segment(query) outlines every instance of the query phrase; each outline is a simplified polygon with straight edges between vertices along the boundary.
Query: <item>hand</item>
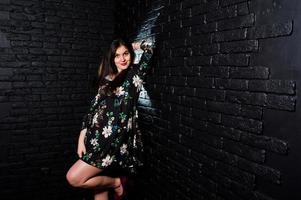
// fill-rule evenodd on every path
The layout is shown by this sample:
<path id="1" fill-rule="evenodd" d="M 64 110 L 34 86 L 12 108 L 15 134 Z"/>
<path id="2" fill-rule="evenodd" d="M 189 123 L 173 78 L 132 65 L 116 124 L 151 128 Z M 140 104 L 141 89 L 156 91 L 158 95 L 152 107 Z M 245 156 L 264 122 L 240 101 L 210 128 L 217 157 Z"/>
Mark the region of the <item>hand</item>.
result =
<path id="1" fill-rule="evenodd" d="M 84 129 L 80 132 L 80 135 L 78 141 L 77 153 L 79 157 L 79 158 L 83 158 L 82 157 L 86 152 L 85 144 L 84 143 L 85 137 L 87 130 L 86 128 Z"/>
<path id="2" fill-rule="evenodd" d="M 136 50 L 140 49 L 141 43 L 143 42 L 136 42 L 132 43 L 132 46 L 134 50 Z"/>
<path id="3" fill-rule="evenodd" d="M 153 53 L 152 44 L 149 40 L 149 42 L 147 41 L 142 41 L 141 45 L 140 43 L 140 48 L 145 52 Z"/>
<path id="4" fill-rule="evenodd" d="M 83 143 L 78 143 L 77 153 L 80 159 L 81 157 L 82 159 L 82 157 L 86 152 L 85 144 Z"/>

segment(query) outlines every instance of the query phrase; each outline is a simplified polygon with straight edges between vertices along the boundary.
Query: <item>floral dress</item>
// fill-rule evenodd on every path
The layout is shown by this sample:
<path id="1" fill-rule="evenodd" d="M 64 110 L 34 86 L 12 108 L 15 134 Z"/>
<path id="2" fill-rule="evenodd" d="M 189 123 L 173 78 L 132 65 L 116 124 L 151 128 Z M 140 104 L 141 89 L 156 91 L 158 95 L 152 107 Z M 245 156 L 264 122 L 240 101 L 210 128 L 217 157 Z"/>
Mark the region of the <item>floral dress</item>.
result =
<path id="1" fill-rule="evenodd" d="M 106 169 L 112 166 L 116 168 L 122 169 L 129 173 L 134 173 L 137 171 L 137 167 L 142 165 L 141 156 L 140 156 L 143 151 L 143 147 L 141 139 L 141 133 L 139 130 L 137 122 L 138 115 L 137 106 L 138 96 L 143 84 L 143 79 L 149 67 L 149 62 L 152 55 L 151 52 L 144 52 L 138 65 L 134 65 L 129 71 L 123 83 L 110 95 L 104 93 L 105 87 L 107 87 L 110 81 L 106 80 L 104 84 L 99 87 L 98 92 L 94 99 L 91 102 L 89 111 L 84 117 L 82 124 L 82 129 L 87 128 L 85 139 L 86 152 L 81 159 L 85 162 L 100 169 Z"/>

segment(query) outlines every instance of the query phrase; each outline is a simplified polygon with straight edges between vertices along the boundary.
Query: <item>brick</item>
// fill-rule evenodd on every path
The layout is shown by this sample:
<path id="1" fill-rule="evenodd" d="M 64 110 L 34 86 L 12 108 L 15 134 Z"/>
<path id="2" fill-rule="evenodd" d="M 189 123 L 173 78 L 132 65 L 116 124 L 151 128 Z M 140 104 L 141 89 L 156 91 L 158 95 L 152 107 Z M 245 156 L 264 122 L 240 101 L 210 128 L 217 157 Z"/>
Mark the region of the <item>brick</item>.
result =
<path id="1" fill-rule="evenodd" d="M 246 105 L 242 105 L 241 108 L 241 112 L 239 114 L 242 116 L 255 119 L 261 120 L 263 116 L 263 108 L 259 106 Z"/>
<path id="2" fill-rule="evenodd" d="M 256 40 L 245 40 L 247 41 L 230 42 L 226 43 L 222 43 L 220 47 L 220 52 L 223 53 L 231 53 L 248 52 L 254 52 L 258 51 L 258 41 Z"/>
<path id="3" fill-rule="evenodd" d="M 168 76 L 167 78 L 166 76 L 166 81 L 167 85 L 180 86 L 185 86 L 186 84 L 186 78 L 184 77 L 172 76 Z"/>
<path id="4" fill-rule="evenodd" d="M 295 87 L 296 85 L 294 81 L 290 80 L 250 80 L 249 83 L 249 90 L 252 91 L 258 91 L 275 93 L 280 94 L 288 94 L 290 95 L 295 94 Z"/>
<path id="5" fill-rule="evenodd" d="M 242 15 L 246 15 L 251 13 L 250 12 L 248 2 L 245 2 L 241 3 L 237 5 L 237 14 L 238 16 Z"/>
<path id="6" fill-rule="evenodd" d="M 191 138 L 192 140 L 204 143 L 217 148 L 221 148 L 222 144 L 222 138 L 218 137 L 217 136 L 208 134 L 204 132 L 202 132 L 198 130 L 192 130 L 192 138 Z"/>
<path id="7" fill-rule="evenodd" d="M 216 31 L 217 29 L 217 22 L 211 22 L 213 23 L 209 23 L 198 25 L 191 27 L 191 31 L 192 35 L 205 34 L 209 34 Z"/>
<path id="8" fill-rule="evenodd" d="M 204 66 L 199 68 L 199 72 L 200 76 L 205 77 L 211 77 L 224 78 L 228 78 L 229 76 L 229 68 L 227 67 L 213 66 L 215 67 L 208 67 Z"/>
<path id="9" fill-rule="evenodd" d="M 250 147 L 251 146 L 244 145 L 236 141 L 232 141 L 227 139 L 225 139 L 223 145 L 224 143 L 223 148 L 224 150 L 230 152 L 234 154 L 242 157 L 246 159 L 260 163 L 263 163 L 265 160 L 265 150 L 262 150 Z"/>
<path id="10" fill-rule="evenodd" d="M 241 170 L 235 167 L 228 165 L 226 165 L 220 162 L 217 162 L 217 171 L 226 176 L 241 183 L 246 185 L 250 187 L 254 184 L 255 180 L 255 176 L 251 174 Z"/>
<path id="11" fill-rule="evenodd" d="M 191 55 L 191 49 L 187 48 L 178 48 L 176 49 L 172 49 L 171 51 L 171 55 L 174 57 L 187 57 Z"/>
<path id="12" fill-rule="evenodd" d="M 241 131 L 233 129 L 233 128 L 226 127 L 222 125 L 212 123 L 208 122 L 207 123 L 206 128 L 207 126 L 207 131 L 211 133 L 212 134 L 217 135 L 219 136 L 228 138 L 234 140 L 239 140 L 240 138 Z"/>
<path id="13" fill-rule="evenodd" d="M 241 103 L 251 105 L 262 106 L 266 105 L 267 99 L 267 95 L 263 93 L 252 93 L 248 92 L 230 91 L 226 91 L 226 100 L 231 101 L 229 102 Z"/>
<path id="14" fill-rule="evenodd" d="M 239 16 L 234 18 L 229 19 L 217 22 L 217 29 L 218 31 L 227 30 L 242 28 L 250 27 L 254 25 L 255 20 L 255 16 L 252 12 L 251 14 L 243 16 Z"/>
<path id="15" fill-rule="evenodd" d="M 212 41 L 215 42 L 232 41 L 241 40 L 246 39 L 247 35 L 247 29 L 235 29 L 237 30 L 233 30 L 223 31 L 217 32 L 213 34 L 213 38 Z"/>
<path id="16" fill-rule="evenodd" d="M 239 114 L 240 110 L 240 105 L 238 104 L 236 104 L 225 102 L 207 101 L 207 106 L 209 111 L 213 111 L 215 112 L 222 113 L 226 114 L 235 115 Z"/>
<path id="17" fill-rule="evenodd" d="M 187 117 L 184 115 L 182 115 L 181 118 L 181 123 L 184 125 L 194 129 L 197 130 L 204 131 L 202 132 L 206 131 L 206 122 L 198 119 L 193 118 L 189 117 L 191 116 Z M 197 107 L 196 105 L 195 107 Z M 191 135 L 190 133 L 189 135 Z"/>
<path id="18" fill-rule="evenodd" d="M 195 91 L 194 88 L 184 87 L 174 87 L 174 94 L 179 95 L 195 96 L 194 95 Z"/>
<path id="19" fill-rule="evenodd" d="M 6 68 L 2 67 L 4 68 L 0 68 L 0 75 L 3 76 L 12 76 L 13 74 L 13 70 L 14 72 L 13 68 Z M 0 79 L 0 80 L 4 80 L 2 79 Z"/>
<path id="20" fill-rule="evenodd" d="M 181 99 L 181 104 L 186 105 L 188 105 L 194 108 L 194 107 L 197 108 L 204 110 L 206 106 L 205 104 L 205 100 L 203 99 L 201 99 L 194 97 L 183 96 Z"/>
<path id="21" fill-rule="evenodd" d="M 247 2 L 247 0 L 222 0 L 220 3 L 221 6 L 227 6 L 240 3 L 243 2 Z"/>
<path id="22" fill-rule="evenodd" d="M 9 4 L 11 0 L 1 0 L 1 4 Z"/>
<path id="23" fill-rule="evenodd" d="M 248 81 L 243 79 L 227 79 L 215 78 L 215 84 L 216 88 L 220 89 L 224 89 L 239 90 L 247 90 L 248 88 Z"/>
<path id="24" fill-rule="evenodd" d="M 210 34 L 206 34 L 206 33 L 204 34 L 194 35 L 187 38 L 187 44 L 190 45 L 202 45 L 210 43 L 211 38 Z"/>
<path id="25" fill-rule="evenodd" d="M 176 38 L 178 39 L 173 39 L 164 41 L 165 48 L 170 48 L 183 47 L 185 46 L 185 42 L 186 43 L 184 38 Z"/>
<path id="26" fill-rule="evenodd" d="M 211 1 L 203 2 L 198 6 L 193 6 L 192 9 L 192 13 L 193 15 L 197 15 L 205 13 L 216 10 L 218 7 L 218 2 L 217 0 L 213 0 Z"/>
<path id="27" fill-rule="evenodd" d="M 281 154 L 287 154 L 288 152 L 288 143 L 282 140 L 280 140 L 276 138 L 266 136 L 250 134 L 245 133 L 241 135 L 241 141 L 249 145 L 270 151 Z"/>
<path id="28" fill-rule="evenodd" d="M 217 44 L 213 44 L 209 45 L 203 45 L 193 46 L 192 49 L 192 55 L 208 55 L 217 54 L 219 51 L 219 45 Z"/>
<path id="29" fill-rule="evenodd" d="M 193 66 L 206 65 L 210 65 L 211 63 L 211 56 L 189 56 L 186 61 L 188 66 Z"/>
<path id="30" fill-rule="evenodd" d="M 296 109 L 296 98 L 292 96 L 277 95 L 269 94 L 267 96 L 267 101 L 266 105 L 269 109 L 270 108 L 282 110 L 293 111 Z"/>
<path id="31" fill-rule="evenodd" d="M 211 22 L 220 20 L 228 18 L 232 18 L 236 16 L 236 7 L 234 6 L 229 6 L 229 7 L 218 9 L 218 10 L 214 12 L 210 12 L 207 14 L 206 15 L 206 21 L 210 23 Z"/>
<path id="32" fill-rule="evenodd" d="M 257 26 L 253 28 L 248 31 L 248 38 L 271 38 L 276 37 L 287 36 L 291 34 L 293 30 L 293 22 L 291 21 L 289 22 L 287 22 L 275 24 L 269 24 L 265 25 Z"/>
<path id="33" fill-rule="evenodd" d="M 253 185 L 243 185 L 236 181 L 230 179 L 226 177 L 221 176 L 217 176 L 218 180 L 222 180 L 220 182 L 221 184 L 225 189 L 235 191 L 235 194 L 239 196 L 239 198 L 252 199 L 257 199 L 252 190 L 252 187 L 253 189 L 255 184 Z"/>
<path id="34" fill-rule="evenodd" d="M 187 80 L 187 85 L 192 87 L 209 88 L 213 88 L 213 78 L 196 77 L 189 77 Z"/>
<path id="35" fill-rule="evenodd" d="M 199 16 L 195 16 L 191 18 L 183 19 L 182 22 L 182 27 L 190 27 L 200 24 L 204 24 L 204 22 L 205 20 L 203 15 L 197 15 Z"/>
<path id="36" fill-rule="evenodd" d="M 227 115 L 223 115 L 222 118 L 222 122 L 227 126 L 239 129 L 246 131 L 252 132 L 258 134 L 259 134 L 262 132 L 263 128 L 263 124 L 262 122 L 257 120 L 238 117 Z"/>
<path id="37" fill-rule="evenodd" d="M 240 158 L 238 161 L 238 166 L 242 169 L 246 170 L 259 176 L 264 178 L 265 179 L 277 184 L 280 184 L 280 175 L 281 175 L 279 170 L 276 170 L 269 167 L 252 162 L 249 161 L 245 159 Z"/>
<path id="38" fill-rule="evenodd" d="M 0 11 L 0 20 L 9 20 L 10 16 L 9 18 L 9 12 L 7 11 Z"/>
<path id="39" fill-rule="evenodd" d="M 220 90 L 208 89 L 197 88 L 195 94 L 196 98 L 197 97 L 208 99 L 220 101 L 223 101 L 225 99 L 225 95 L 224 91 Z"/>
<path id="40" fill-rule="evenodd" d="M 219 123 L 221 119 L 220 120 L 221 116 L 221 115 L 217 113 L 204 111 L 202 110 L 197 109 L 193 109 L 192 112 L 192 117 L 200 120 L 206 120 Z"/>
<path id="41" fill-rule="evenodd" d="M 248 66 L 249 64 L 249 55 L 247 54 L 221 54 L 213 56 L 212 65 L 223 65 L 240 66 Z"/>
<path id="42" fill-rule="evenodd" d="M 230 68 L 230 78 L 237 78 L 244 79 L 242 78 L 249 79 L 268 79 L 270 74 L 269 68 L 265 67 L 257 66 L 253 66 L 255 67 L 241 68 L 238 67 L 234 68 Z"/>
<path id="43" fill-rule="evenodd" d="M 256 199 L 263 200 L 275 200 L 275 199 L 266 195 L 261 193 L 258 191 L 254 191 L 254 197 L 255 195 Z"/>

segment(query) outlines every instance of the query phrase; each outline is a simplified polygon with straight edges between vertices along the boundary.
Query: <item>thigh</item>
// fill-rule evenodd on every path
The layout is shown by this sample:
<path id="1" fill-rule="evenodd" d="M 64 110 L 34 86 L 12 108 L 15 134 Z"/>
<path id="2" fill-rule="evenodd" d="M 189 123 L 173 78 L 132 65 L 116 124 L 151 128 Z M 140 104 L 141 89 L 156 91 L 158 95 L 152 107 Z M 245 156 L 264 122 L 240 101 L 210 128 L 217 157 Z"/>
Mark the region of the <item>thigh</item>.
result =
<path id="1" fill-rule="evenodd" d="M 81 160 L 76 161 L 69 170 L 67 174 L 68 180 L 72 180 L 75 182 L 79 183 L 83 183 L 90 178 L 95 176 L 101 172 L 102 170 L 96 167 L 90 165 Z"/>

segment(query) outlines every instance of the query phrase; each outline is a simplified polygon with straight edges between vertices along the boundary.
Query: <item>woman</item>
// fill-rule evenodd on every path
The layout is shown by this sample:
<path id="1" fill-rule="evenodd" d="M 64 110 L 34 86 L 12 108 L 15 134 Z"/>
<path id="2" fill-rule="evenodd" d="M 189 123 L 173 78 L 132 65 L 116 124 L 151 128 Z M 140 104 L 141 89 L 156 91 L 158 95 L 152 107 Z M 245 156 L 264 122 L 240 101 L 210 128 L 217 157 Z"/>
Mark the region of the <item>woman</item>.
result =
<path id="1" fill-rule="evenodd" d="M 137 121 L 138 114 L 136 106 L 139 93 L 143 83 L 143 79 L 149 67 L 149 62 L 152 55 L 152 48 L 144 42 L 133 43 L 132 45 L 121 39 L 117 39 L 112 42 L 109 50 L 103 59 L 99 69 L 99 86 L 98 93 L 92 101 L 89 111 L 84 118 L 81 131 L 79 136 L 77 153 L 80 159 L 70 168 L 66 176 L 69 183 L 74 187 L 91 188 L 95 190 L 94 200 L 108 200 L 108 190 L 114 189 L 114 199 L 121 199 L 125 193 L 124 187 L 125 177 L 130 174 L 136 172 L 138 166 L 142 165 L 139 155 L 142 151 L 141 135 L 138 128 Z M 133 65 L 134 57 L 134 50 L 141 48 L 144 52 L 138 65 Z"/>

